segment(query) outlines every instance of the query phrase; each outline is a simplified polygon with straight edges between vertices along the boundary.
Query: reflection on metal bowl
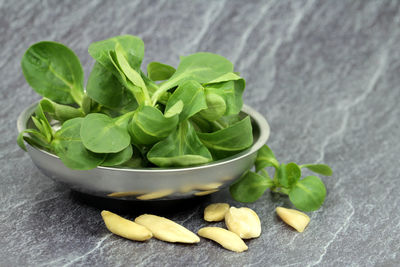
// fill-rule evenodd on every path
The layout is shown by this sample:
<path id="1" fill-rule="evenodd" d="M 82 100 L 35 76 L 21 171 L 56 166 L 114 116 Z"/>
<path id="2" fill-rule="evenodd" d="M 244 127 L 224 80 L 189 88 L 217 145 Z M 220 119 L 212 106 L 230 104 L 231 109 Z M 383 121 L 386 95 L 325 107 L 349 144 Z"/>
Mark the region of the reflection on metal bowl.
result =
<path id="1" fill-rule="evenodd" d="M 226 187 L 253 165 L 257 152 L 268 139 L 270 131 L 268 123 L 262 115 L 248 106 L 243 106 L 242 115 L 249 115 L 252 121 L 254 142 L 250 148 L 231 157 L 200 166 L 177 168 L 152 168 L 132 169 L 124 168 L 100 167 L 90 170 L 73 170 L 66 167 L 57 156 L 41 149 L 27 145 L 28 152 L 35 165 L 46 175 L 52 179 L 69 185 L 73 189 L 87 194 L 109 198 L 115 198 L 129 200 L 140 200 L 144 201 L 180 199 L 211 194 Z M 17 122 L 18 130 L 22 131 L 32 123 L 30 119 L 37 104 L 37 102 L 23 111 L 20 115 Z"/>

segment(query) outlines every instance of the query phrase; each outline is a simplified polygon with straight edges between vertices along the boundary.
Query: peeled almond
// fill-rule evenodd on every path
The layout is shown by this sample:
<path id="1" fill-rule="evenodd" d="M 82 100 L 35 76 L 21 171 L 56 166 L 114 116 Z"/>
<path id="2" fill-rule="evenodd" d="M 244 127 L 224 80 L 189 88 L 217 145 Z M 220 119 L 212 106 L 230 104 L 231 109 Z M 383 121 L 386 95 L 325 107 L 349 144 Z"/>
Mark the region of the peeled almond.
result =
<path id="1" fill-rule="evenodd" d="M 228 230 L 218 227 L 204 227 L 199 230 L 198 233 L 200 236 L 205 238 L 210 239 L 218 243 L 225 248 L 232 251 L 237 252 L 242 252 L 248 249 L 247 245 L 244 242 L 238 235 Z"/>
<path id="2" fill-rule="evenodd" d="M 105 223 L 105 224 L 109 231 L 115 234 L 128 239 L 138 241 L 144 241 L 149 239 L 153 236 L 150 230 L 145 227 L 134 222 L 121 217 L 118 215 L 108 211 L 102 210 L 101 215 Z"/>
<path id="3" fill-rule="evenodd" d="M 225 222 L 229 230 L 235 233 L 240 237 L 244 239 L 247 239 L 259 237 L 261 233 L 261 224 L 260 220 L 258 216 L 252 209 L 244 207 L 240 208 L 231 207 L 225 215 Z"/>
<path id="4" fill-rule="evenodd" d="M 309 216 L 297 210 L 284 208 L 282 207 L 277 207 L 276 210 L 278 216 L 286 223 L 297 230 L 299 232 L 303 232 L 310 220 Z"/>
<path id="5" fill-rule="evenodd" d="M 168 242 L 193 243 L 197 243 L 201 240 L 197 235 L 192 232 L 184 227 L 166 218 L 154 215 L 146 214 L 136 217 L 135 222 L 149 229 L 153 234 L 155 238 Z"/>
<path id="6" fill-rule="evenodd" d="M 207 222 L 222 221 L 225 217 L 225 215 L 229 209 L 229 204 L 225 203 L 215 203 L 207 206 L 204 211 L 204 220 L 209 221 Z"/>
<path id="7" fill-rule="evenodd" d="M 142 200 L 148 200 L 157 199 L 168 196 L 169 195 L 173 193 L 175 191 L 168 189 L 164 190 L 162 190 L 149 193 L 144 194 L 137 197 L 137 199 Z"/>

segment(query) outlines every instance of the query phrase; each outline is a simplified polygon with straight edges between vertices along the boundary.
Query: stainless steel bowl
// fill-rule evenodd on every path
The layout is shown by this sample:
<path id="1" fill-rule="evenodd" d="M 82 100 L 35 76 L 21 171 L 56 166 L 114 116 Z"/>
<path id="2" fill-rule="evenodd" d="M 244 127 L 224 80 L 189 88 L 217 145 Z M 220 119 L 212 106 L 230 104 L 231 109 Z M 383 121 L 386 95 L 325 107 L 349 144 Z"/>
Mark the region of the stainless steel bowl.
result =
<path id="1" fill-rule="evenodd" d="M 269 125 L 263 116 L 248 106 L 243 106 L 242 115 L 248 114 L 251 118 L 253 129 L 254 142 L 251 148 L 231 157 L 200 166 L 179 168 L 152 168 L 132 169 L 105 167 L 100 167 L 90 170 L 74 170 L 67 168 L 57 156 L 38 148 L 26 144 L 28 152 L 33 162 L 42 172 L 53 180 L 67 184 L 74 190 L 96 196 L 129 200 L 172 200 L 204 195 L 213 193 L 227 186 L 253 165 L 258 151 L 267 141 L 270 133 Z M 22 131 L 32 123 L 30 118 L 34 111 L 37 103 L 34 103 L 20 114 L 17 123 L 18 130 Z"/>

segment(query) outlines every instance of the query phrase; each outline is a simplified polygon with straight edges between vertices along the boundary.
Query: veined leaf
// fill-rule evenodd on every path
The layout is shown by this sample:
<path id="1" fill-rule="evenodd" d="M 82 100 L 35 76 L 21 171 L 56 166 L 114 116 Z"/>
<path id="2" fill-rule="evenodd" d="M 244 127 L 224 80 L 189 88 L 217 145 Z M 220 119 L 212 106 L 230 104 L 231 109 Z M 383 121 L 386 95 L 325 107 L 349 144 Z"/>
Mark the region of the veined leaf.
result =
<path id="1" fill-rule="evenodd" d="M 86 170 L 94 168 L 99 165 L 104 160 L 105 156 L 104 154 L 97 154 L 90 151 L 86 149 L 82 142 L 80 135 L 81 126 L 84 119 L 82 118 L 75 118 L 67 121 L 63 124 L 60 130 L 56 132 L 54 140 L 52 142 L 52 147 L 57 156 L 61 157 L 60 158 L 66 166 L 72 169 Z"/>
<path id="2" fill-rule="evenodd" d="M 171 66 L 158 62 L 150 62 L 147 66 L 147 70 L 148 76 L 151 80 L 156 81 L 160 81 L 169 79 L 175 72 L 177 70 Z"/>
<path id="3" fill-rule="evenodd" d="M 148 106 L 142 106 L 137 109 L 134 113 L 132 120 L 129 125 L 129 130 L 134 144 L 149 145 L 153 144 L 165 138 L 177 128 L 178 122 L 179 114 L 169 117 L 164 116 L 161 111 L 154 107 Z"/>
<path id="4" fill-rule="evenodd" d="M 40 102 L 43 111 L 47 113 L 51 117 L 61 122 L 63 122 L 70 119 L 78 117 L 83 117 L 84 113 L 79 109 L 68 105 L 64 105 L 56 103 L 48 99 L 42 99 Z"/>
<path id="5" fill-rule="evenodd" d="M 181 100 L 179 100 L 170 107 L 168 109 L 164 114 L 165 117 L 168 118 L 169 118 L 181 113 L 184 107 L 183 101 Z"/>
<path id="6" fill-rule="evenodd" d="M 69 104 L 76 103 L 81 105 L 83 96 L 83 86 L 84 76 L 81 64 L 74 52 L 62 44 L 54 42 L 45 41 L 34 44 L 27 50 L 22 59 L 21 64 L 24 76 L 29 85 L 39 94 L 61 104 Z"/>
<path id="7" fill-rule="evenodd" d="M 326 189 L 324 184 L 318 177 L 314 176 L 309 176 L 297 182 L 292 188 L 289 193 L 289 197 L 294 206 L 300 210 L 305 211 L 313 211 L 319 209 L 323 203 L 325 199 L 326 193 Z"/>
<path id="8" fill-rule="evenodd" d="M 226 73 L 233 71 L 233 66 L 231 62 L 225 58 L 219 55 L 204 52 L 200 52 L 185 57 L 181 57 L 181 61 L 176 71 L 168 80 L 161 84 L 159 89 L 155 92 L 152 98 L 154 104 L 160 96 L 169 89 L 179 85 L 184 81 L 189 80 L 194 80 L 200 83 L 206 83 L 215 79 Z"/>
<path id="9" fill-rule="evenodd" d="M 286 164 L 282 163 L 278 169 L 277 172 L 277 178 L 280 184 L 285 187 L 289 188 L 299 180 L 301 176 L 301 171 L 298 165 L 294 163 L 290 163 Z"/>
<path id="10" fill-rule="evenodd" d="M 157 84 L 143 73 L 144 72 L 140 70 L 140 74 L 148 90 L 150 96 L 152 96 L 154 92 L 158 90 L 159 87 L 158 84 Z M 167 102 L 162 103 L 164 104 Z M 162 100 L 160 99 L 159 99 L 160 101 Z"/>
<path id="11" fill-rule="evenodd" d="M 113 109 L 123 108 L 125 106 L 135 101 L 134 97 L 133 97 L 131 92 L 124 87 L 116 76 L 110 71 L 101 65 L 100 63 L 96 62 L 90 74 L 87 84 L 86 91 L 88 95 L 97 102 L 106 107 Z"/>
<path id="12" fill-rule="evenodd" d="M 257 157 L 255 164 L 256 170 L 256 172 L 258 172 L 263 169 L 267 167 L 271 167 L 272 166 L 276 168 L 277 170 L 279 167 L 279 163 L 275 157 L 275 156 L 271 149 L 266 145 L 263 146 L 263 147 L 259 149 Z"/>
<path id="13" fill-rule="evenodd" d="M 204 84 L 205 86 L 207 85 L 219 83 L 230 81 L 233 81 L 242 79 L 239 74 L 232 72 L 227 72 L 229 73 L 225 73 L 218 77 L 213 80 L 210 81 Z"/>
<path id="14" fill-rule="evenodd" d="M 128 89 L 134 96 L 136 100 L 139 105 L 148 104 L 149 100 L 149 96 L 145 94 L 145 92 L 142 87 L 136 86 L 130 79 L 126 77 L 126 75 L 123 71 L 115 51 L 109 51 L 109 56 L 110 60 L 114 66 L 117 73 L 118 74 L 115 74 L 122 85 Z M 127 62 L 123 60 L 120 60 L 124 63 L 125 68 L 128 68 Z M 133 69 L 129 67 L 129 71 Z M 132 76 L 131 79 L 135 79 Z"/>
<path id="15" fill-rule="evenodd" d="M 317 173 L 326 176 L 331 176 L 332 174 L 332 170 L 328 165 L 322 164 L 303 164 L 305 165 L 300 165 L 300 168 L 306 168 L 315 173 Z"/>
<path id="16" fill-rule="evenodd" d="M 44 112 L 44 108 L 45 106 L 46 100 L 41 100 L 36 107 L 35 112 L 35 114 L 39 122 L 42 126 L 43 127 L 36 125 L 41 132 L 47 139 L 48 142 L 50 142 L 54 134 L 54 132 Z"/>
<path id="17" fill-rule="evenodd" d="M 239 152 L 249 147 L 253 144 L 253 139 L 251 121 L 248 116 L 240 121 L 231 125 L 226 128 L 210 133 L 196 133 L 200 139 L 212 152 L 218 159 L 226 157 Z"/>
<path id="18" fill-rule="evenodd" d="M 192 126 L 188 121 L 184 121 L 179 124 L 178 129 L 171 134 L 165 139 L 155 144 L 148 153 L 147 157 L 149 161 L 161 167 L 180 166 L 189 166 L 203 164 L 212 161 L 212 156 L 206 147 L 202 144 Z"/>
<path id="19" fill-rule="evenodd" d="M 119 118 L 115 118 L 113 119 L 104 114 L 96 113 L 91 113 L 84 118 L 81 124 L 82 124 L 80 131 L 80 136 L 85 147 L 89 150 L 96 153 L 115 153 L 121 151 L 127 147 L 130 143 L 130 136 L 127 129 L 127 122 L 129 119 L 129 114 L 126 116 L 124 116 L 124 121 L 118 122 Z"/>
<path id="20" fill-rule="evenodd" d="M 116 76 L 119 75 L 109 57 L 109 52 L 114 50 L 117 43 L 122 47 L 124 56 L 126 57 L 128 62 L 131 67 L 135 69 L 140 68 L 141 63 L 144 56 L 144 45 L 143 41 L 139 38 L 135 36 L 129 35 L 122 35 L 120 36 L 116 36 L 108 39 L 93 43 L 90 45 L 88 51 L 91 56 L 102 65 Z"/>
<path id="21" fill-rule="evenodd" d="M 131 159 L 133 152 L 132 146 L 130 145 L 126 147 L 126 148 L 119 152 L 115 153 L 111 153 L 107 154 L 104 160 L 101 164 L 101 166 L 113 166 L 120 165 L 126 162 Z"/>
<path id="22" fill-rule="evenodd" d="M 206 95 L 212 94 L 220 96 L 225 102 L 226 107 L 223 115 L 231 115 L 239 113 L 243 105 L 242 95 L 245 88 L 245 80 L 239 77 L 240 79 L 222 82 L 217 83 L 209 84 L 205 86 L 205 91 Z"/>
<path id="23" fill-rule="evenodd" d="M 34 129 L 24 129 L 26 130 L 20 132 L 17 138 L 17 143 L 23 150 L 27 151 L 24 141 L 24 140 L 28 142 L 31 145 L 41 148 L 49 148 L 50 146 L 47 139 L 45 135 L 44 135 L 40 132 Z M 25 134 L 29 134 L 26 137 Z"/>
<path id="24" fill-rule="evenodd" d="M 125 75 L 134 85 L 139 87 L 147 91 L 147 88 L 139 72 L 138 72 L 133 68 L 130 66 L 128 61 L 124 54 L 124 50 L 122 46 L 117 43 L 115 47 L 115 52 L 119 67 L 121 68 L 121 70 Z"/>
<path id="25" fill-rule="evenodd" d="M 273 186 L 273 181 L 270 179 L 253 172 L 249 171 L 243 174 L 241 178 L 235 182 L 230 186 L 230 192 L 232 196 L 236 201 L 248 203 L 253 202 L 260 198 L 264 193 L 266 189 Z"/>
<path id="26" fill-rule="evenodd" d="M 225 99 L 218 94 L 208 91 L 206 94 L 206 108 L 204 109 L 199 113 L 201 117 L 202 117 L 209 121 L 215 121 L 221 118 L 226 112 L 226 108 L 227 108 L 226 104 Z"/>
<path id="27" fill-rule="evenodd" d="M 170 97 L 166 106 L 166 112 L 169 112 L 170 109 L 180 101 L 183 103 L 183 108 L 179 116 L 179 120 L 181 121 L 185 120 L 189 118 L 201 110 L 207 108 L 204 94 L 204 90 L 202 86 L 198 82 L 191 80 L 184 82 L 180 85 L 178 87 L 175 91 Z"/>

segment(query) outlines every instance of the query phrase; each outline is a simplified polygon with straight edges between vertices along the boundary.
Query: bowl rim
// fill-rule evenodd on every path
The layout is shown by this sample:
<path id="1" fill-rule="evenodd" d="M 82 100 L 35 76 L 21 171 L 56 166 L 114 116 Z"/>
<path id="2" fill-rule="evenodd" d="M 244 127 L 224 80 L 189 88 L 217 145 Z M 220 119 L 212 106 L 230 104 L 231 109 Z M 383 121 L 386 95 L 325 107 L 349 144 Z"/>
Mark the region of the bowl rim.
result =
<path id="1" fill-rule="evenodd" d="M 259 126 L 259 138 L 251 147 L 239 153 L 229 157 L 201 165 L 189 167 L 156 168 L 121 168 L 98 166 L 95 168 L 87 171 L 96 170 L 94 169 L 113 171 L 134 172 L 147 172 L 151 173 L 168 172 L 183 172 L 203 169 L 226 164 L 233 162 L 246 157 L 258 151 L 268 140 L 270 133 L 270 128 L 268 123 L 264 116 L 254 109 L 244 104 L 242 107 L 241 111 L 247 114 Z M 26 129 L 26 124 L 33 112 L 39 102 L 38 100 L 29 106 L 20 113 L 17 120 L 17 125 L 18 133 Z M 39 148 L 32 146 L 25 142 L 27 146 L 37 151 L 45 154 L 53 158 L 61 161 L 58 156 Z"/>

